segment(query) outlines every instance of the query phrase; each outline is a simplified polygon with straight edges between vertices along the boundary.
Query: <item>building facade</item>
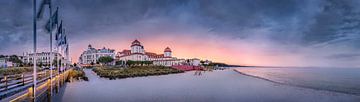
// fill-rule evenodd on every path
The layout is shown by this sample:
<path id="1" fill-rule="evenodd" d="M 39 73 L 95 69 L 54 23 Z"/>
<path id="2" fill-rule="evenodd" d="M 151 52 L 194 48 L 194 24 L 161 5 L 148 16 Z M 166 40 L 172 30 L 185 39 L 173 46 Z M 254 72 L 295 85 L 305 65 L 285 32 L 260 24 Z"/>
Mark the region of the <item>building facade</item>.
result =
<path id="1" fill-rule="evenodd" d="M 7 66 L 7 62 L 5 58 L 0 58 L 0 68 L 6 68 Z"/>
<path id="2" fill-rule="evenodd" d="M 118 60 L 125 61 L 129 60 L 136 61 L 152 61 L 154 65 L 167 66 L 179 65 L 186 60 L 182 59 L 177 59 L 176 57 L 172 57 L 172 52 L 170 48 L 168 47 L 165 48 L 163 54 L 159 54 L 151 52 L 145 52 L 144 46 L 137 40 L 136 40 L 132 42 L 130 48 L 132 49 L 130 50 L 124 50 L 120 52 L 117 53 L 117 55 L 116 59 Z"/>
<path id="3" fill-rule="evenodd" d="M 80 55 L 79 59 L 79 63 L 84 65 L 89 64 L 87 65 L 92 64 L 96 64 L 99 58 L 105 56 L 109 56 L 115 59 L 115 50 L 103 47 L 102 49 L 98 49 L 94 48 L 90 45 L 88 45 L 88 48 Z"/>
<path id="4" fill-rule="evenodd" d="M 36 62 L 38 65 L 41 64 L 45 66 L 49 66 L 51 61 L 54 61 L 54 59 L 58 59 L 61 60 L 62 64 L 66 63 L 65 62 L 65 59 L 60 53 L 52 52 L 52 54 L 49 52 L 41 52 L 39 53 L 35 53 L 37 54 L 31 53 L 26 53 L 22 56 L 19 56 L 19 57 L 22 61 L 23 63 L 28 64 L 33 64 L 33 59 L 35 54 L 36 56 L 36 60 L 37 58 Z"/>

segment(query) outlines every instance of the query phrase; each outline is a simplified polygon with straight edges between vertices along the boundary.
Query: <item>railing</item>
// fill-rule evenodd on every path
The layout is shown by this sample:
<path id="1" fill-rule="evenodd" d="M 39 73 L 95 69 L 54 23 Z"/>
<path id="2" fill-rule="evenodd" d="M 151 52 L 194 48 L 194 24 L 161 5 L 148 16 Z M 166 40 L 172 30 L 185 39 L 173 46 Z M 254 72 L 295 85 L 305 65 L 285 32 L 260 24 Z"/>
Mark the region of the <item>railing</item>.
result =
<path id="1" fill-rule="evenodd" d="M 10 101 L 22 101 L 26 100 L 30 101 L 33 100 L 32 94 L 33 86 L 33 75 L 29 73 L 30 74 L 21 74 L 4 76 L 0 76 L 0 101 L 3 101 L 3 99 Z M 45 99 L 50 99 L 46 93 L 51 92 L 51 90 L 53 90 L 57 93 L 59 91 L 59 87 L 63 85 L 64 84 L 68 74 L 69 70 L 68 70 L 63 73 L 57 73 L 57 71 L 53 71 L 53 77 L 51 81 L 50 78 L 50 71 L 43 71 L 38 73 L 37 76 L 37 81 L 36 96 L 37 94 L 36 99 Z M 46 97 L 44 98 L 44 94 Z M 51 85 L 49 84 L 52 83 Z"/>

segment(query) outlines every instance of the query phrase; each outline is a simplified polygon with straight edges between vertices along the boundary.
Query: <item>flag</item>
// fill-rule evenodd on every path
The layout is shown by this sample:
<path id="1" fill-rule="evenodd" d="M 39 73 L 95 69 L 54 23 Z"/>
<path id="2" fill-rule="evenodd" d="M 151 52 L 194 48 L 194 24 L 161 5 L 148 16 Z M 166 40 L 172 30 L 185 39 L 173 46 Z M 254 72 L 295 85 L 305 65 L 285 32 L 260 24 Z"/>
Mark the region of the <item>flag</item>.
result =
<path id="1" fill-rule="evenodd" d="M 67 43 L 67 39 L 64 28 L 63 30 L 64 30 L 60 37 L 59 36 L 58 46 L 66 45 Z"/>
<path id="2" fill-rule="evenodd" d="M 65 35 L 64 37 L 64 43 L 62 44 L 67 44 L 67 39 Z"/>
<path id="3" fill-rule="evenodd" d="M 43 15 L 44 9 L 46 8 L 44 8 L 47 4 L 51 10 L 51 0 L 42 0 L 39 10 L 39 12 L 37 14 L 37 19 L 41 19 Z"/>
<path id="4" fill-rule="evenodd" d="M 58 26 L 57 31 L 55 36 L 55 40 L 58 41 L 60 39 L 62 32 L 63 28 L 62 27 L 62 22 L 61 20 L 59 27 Z"/>
<path id="5" fill-rule="evenodd" d="M 57 23 L 58 25 L 58 9 L 55 9 L 57 10 L 53 13 L 55 14 L 52 14 L 52 15 L 48 21 L 45 27 L 48 32 L 51 32 L 55 26 Z M 51 23 L 50 21 L 51 19 Z"/>
<path id="6" fill-rule="evenodd" d="M 63 40 L 65 35 L 64 34 L 60 34 L 60 36 L 57 42 L 57 46 L 59 46 L 63 45 L 64 40 Z"/>
<path id="7" fill-rule="evenodd" d="M 64 35 L 62 41 L 61 45 L 60 46 L 62 45 L 66 45 L 67 43 L 67 39 L 66 35 Z"/>
<path id="8" fill-rule="evenodd" d="M 64 35 L 60 34 L 58 36 L 57 34 L 56 45 L 59 46 L 60 46 L 62 42 L 62 36 Z"/>
<path id="9" fill-rule="evenodd" d="M 66 43 L 65 51 L 66 57 L 68 54 L 69 50 L 68 49 L 69 45 L 67 44 Z"/>

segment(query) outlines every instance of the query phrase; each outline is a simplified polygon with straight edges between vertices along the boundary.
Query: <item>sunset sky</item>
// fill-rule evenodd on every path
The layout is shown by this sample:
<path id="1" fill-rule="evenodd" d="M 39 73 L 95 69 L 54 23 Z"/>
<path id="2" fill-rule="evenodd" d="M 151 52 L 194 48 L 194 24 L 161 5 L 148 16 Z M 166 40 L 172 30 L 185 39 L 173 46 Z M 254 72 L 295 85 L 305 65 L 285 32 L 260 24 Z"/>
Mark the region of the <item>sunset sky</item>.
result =
<path id="1" fill-rule="evenodd" d="M 173 56 L 180 58 L 196 58 L 207 59 L 219 62 L 224 62 L 230 64 L 250 65 L 273 66 L 305 66 L 360 67 L 360 5 L 360 0 L 52 0 L 56 2 L 52 5 L 60 9 L 60 18 L 63 20 L 70 43 L 70 49 L 71 57 L 75 63 L 78 59 L 79 55 L 86 49 L 88 44 L 91 44 L 97 48 L 107 47 L 120 51 L 124 49 L 129 49 L 132 41 L 138 39 L 144 46 L 146 51 L 151 52 L 162 53 L 166 47 L 170 47 L 173 52 Z M 20 54 L 32 51 L 32 0 L 0 0 L 0 54 Z M 45 33 L 43 27 L 46 19 L 38 21 L 38 45 L 40 51 L 49 51 L 49 34 Z M 44 18 L 48 17 L 48 11 L 46 11 Z"/>

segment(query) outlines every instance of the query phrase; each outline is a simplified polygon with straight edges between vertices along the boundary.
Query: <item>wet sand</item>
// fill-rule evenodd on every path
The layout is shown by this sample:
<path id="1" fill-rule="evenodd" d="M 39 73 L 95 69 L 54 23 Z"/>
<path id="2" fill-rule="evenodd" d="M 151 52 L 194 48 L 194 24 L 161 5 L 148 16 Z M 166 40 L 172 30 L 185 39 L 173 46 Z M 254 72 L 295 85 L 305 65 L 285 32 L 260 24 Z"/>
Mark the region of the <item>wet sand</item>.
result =
<path id="1" fill-rule="evenodd" d="M 96 76 L 91 70 L 84 70 L 91 81 L 87 82 L 83 81 L 79 82 L 68 83 L 61 94 L 56 95 L 54 99 L 55 102 L 128 102 L 150 102 L 154 101 L 159 102 L 240 102 L 238 101 L 245 102 L 360 102 L 360 97 L 358 96 L 325 91 L 309 89 L 290 86 L 273 83 L 268 81 L 243 75 L 232 70 L 228 70 L 209 72 L 204 73 L 200 76 L 194 76 L 194 72 L 188 72 L 184 73 L 159 76 L 144 77 L 110 80 Z"/>

